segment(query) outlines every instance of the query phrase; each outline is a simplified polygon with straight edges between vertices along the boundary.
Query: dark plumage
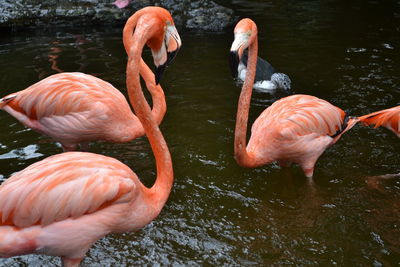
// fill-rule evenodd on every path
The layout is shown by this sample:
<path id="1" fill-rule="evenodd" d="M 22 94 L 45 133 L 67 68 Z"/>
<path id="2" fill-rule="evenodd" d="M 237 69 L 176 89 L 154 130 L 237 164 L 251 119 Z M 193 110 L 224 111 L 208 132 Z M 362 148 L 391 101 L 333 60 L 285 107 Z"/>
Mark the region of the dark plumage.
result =
<path id="1" fill-rule="evenodd" d="M 291 81 L 287 74 L 276 72 L 275 68 L 268 62 L 258 56 L 257 61 L 256 72 L 254 84 L 254 88 L 265 91 L 269 91 L 281 88 L 288 92 L 291 90 Z M 241 81 L 245 81 L 246 72 L 248 57 L 248 51 L 249 50 L 245 49 L 240 59 L 239 58 L 237 63 L 231 62 L 231 67 L 237 66 L 237 72 L 236 69 L 232 70 L 233 76 L 237 79 Z"/>

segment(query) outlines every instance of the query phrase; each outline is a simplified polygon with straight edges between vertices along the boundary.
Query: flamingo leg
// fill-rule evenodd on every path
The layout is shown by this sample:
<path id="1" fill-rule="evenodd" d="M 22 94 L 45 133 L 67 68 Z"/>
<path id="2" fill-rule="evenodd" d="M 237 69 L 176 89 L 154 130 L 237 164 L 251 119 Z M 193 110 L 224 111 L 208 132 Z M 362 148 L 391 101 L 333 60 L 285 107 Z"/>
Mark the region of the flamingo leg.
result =
<path id="1" fill-rule="evenodd" d="M 307 191 L 308 191 L 310 195 L 315 195 L 316 191 L 316 186 L 313 179 L 313 175 L 314 169 L 316 163 L 316 159 L 315 161 L 309 161 L 306 163 L 300 164 L 300 166 L 302 169 L 307 179 Z"/>
<path id="2" fill-rule="evenodd" d="M 303 159 L 302 161 L 298 162 L 304 173 L 307 178 L 309 184 L 312 185 L 314 184 L 313 177 L 314 169 L 317 161 L 319 157 L 322 153 L 323 151 L 320 151 L 321 153 L 316 153 Z"/>
<path id="3" fill-rule="evenodd" d="M 315 194 L 316 190 L 316 186 L 314 182 L 313 175 L 314 168 L 312 168 L 307 174 L 306 170 L 305 172 L 307 179 L 307 187 L 309 187 L 310 193 Z M 310 177 L 309 175 L 310 173 Z"/>
<path id="4" fill-rule="evenodd" d="M 313 184 L 314 183 L 313 178 L 314 166 L 312 167 L 308 167 L 310 168 L 305 167 L 303 168 L 302 166 L 302 169 L 304 173 L 307 178 L 307 180 L 309 184 Z"/>

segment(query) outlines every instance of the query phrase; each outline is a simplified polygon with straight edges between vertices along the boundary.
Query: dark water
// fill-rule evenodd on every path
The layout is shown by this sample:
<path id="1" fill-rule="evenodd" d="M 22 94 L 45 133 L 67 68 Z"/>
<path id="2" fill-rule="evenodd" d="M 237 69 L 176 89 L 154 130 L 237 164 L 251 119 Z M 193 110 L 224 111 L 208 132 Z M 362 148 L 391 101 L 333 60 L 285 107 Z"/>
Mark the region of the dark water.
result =
<path id="1" fill-rule="evenodd" d="M 231 30 L 224 33 L 180 33 L 184 45 L 172 66 L 168 69 L 162 82 L 167 97 L 168 111 L 161 127 L 174 158 L 175 184 L 167 205 L 156 220 L 139 232 L 108 236 L 95 244 L 84 260 L 85 266 L 152 265 L 156 266 L 175 265 L 277 265 L 288 264 L 305 265 L 394 266 L 400 264 L 400 179 L 381 180 L 376 190 L 372 187 L 369 177 L 400 172 L 400 140 L 388 130 L 355 127 L 334 146 L 326 151 L 317 163 L 314 179 L 316 183 L 315 192 L 308 187 L 300 169 L 296 167 L 284 172 L 275 164 L 255 169 L 244 169 L 237 166 L 233 158 L 233 139 L 236 107 L 240 89 L 232 81 L 227 63 L 227 57 L 233 35 Z M 224 0 L 220 3 L 234 7 L 240 16 L 253 18 L 259 26 L 259 54 L 292 78 L 294 92 L 309 94 L 325 99 L 354 115 L 359 115 L 400 104 L 400 1 L 394 1 L 238 1 Z M 121 28 L 74 28 L 57 29 L 3 33 L 0 39 L 0 80 L 1 96 L 20 90 L 58 71 L 79 71 L 95 75 L 110 82 L 125 93 L 125 56 L 121 41 Z M 25 128 L 5 112 L 0 112 L 0 174 L 3 179 L 37 161 L 61 151 L 60 147 L 50 139 Z M 146 138 L 126 144 L 93 143 L 89 150 L 117 158 L 130 166 L 146 185 L 152 185 L 155 175 L 154 159 Z M 60 263 L 58 258 L 29 255 L 0 261 L 3 266 L 54 266 Z M 285 95 L 254 92 L 250 113 L 250 123 L 275 100 Z"/>

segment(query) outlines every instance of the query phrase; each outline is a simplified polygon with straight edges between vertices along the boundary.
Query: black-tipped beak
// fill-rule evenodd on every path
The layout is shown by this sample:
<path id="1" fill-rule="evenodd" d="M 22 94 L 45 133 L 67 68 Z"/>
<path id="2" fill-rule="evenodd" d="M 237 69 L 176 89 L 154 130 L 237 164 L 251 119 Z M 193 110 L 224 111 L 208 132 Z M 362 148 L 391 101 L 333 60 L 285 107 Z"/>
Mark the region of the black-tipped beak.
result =
<path id="1" fill-rule="evenodd" d="M 239 56 L 238 51 L 230 51 L 229 62 L 230 67 L 233 78 L 237 78 L 238 74 Z"/>
<path id="2" fill-rule="evenodd" d="M 158 85 L 165 70 L 167 63 L 167 62 L 159 66 L 155 69 L 155 79 L 156 85 Z"/>
<path id="3" fill-rule="evenodd" d="M 175 58 L 179 50 L 180 49 L 176 49 L 176 50 L 169 52 L 167 52 L 167 64 L 170 64 Z"/>
<path id="4" fill-rule="evenodd" d="M 177 54 L 179 50 L 179 49 L 167 53 L 167 59 L 165 63 L 157 67 L 156 66 L 155 73 L 155 80 L 157 86 L 160 83 L 162 76 L 165 71 L 166 67 L 173 61 Z"/>

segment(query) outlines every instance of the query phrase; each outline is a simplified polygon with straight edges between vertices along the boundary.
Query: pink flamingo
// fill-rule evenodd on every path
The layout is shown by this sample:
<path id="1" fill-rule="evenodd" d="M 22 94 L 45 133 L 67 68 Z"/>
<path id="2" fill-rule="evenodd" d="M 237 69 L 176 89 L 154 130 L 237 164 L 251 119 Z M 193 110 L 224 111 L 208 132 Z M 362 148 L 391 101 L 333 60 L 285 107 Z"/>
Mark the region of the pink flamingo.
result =
<path id="1" fill-rule="evenodd" d="M 134 29 L 127 67 L 127 84 L 132 105 L 145 130 L 155 156 L 157 168 L 157 178 L 155 184 L 150 188 L 145 187 L 131 169 L 116 159 L 86 152 L 67 152 L 49 157 L 30 166 L 7 179 L 0 187 L 0 258 L 32 253 L 61 256 L 64 266 L 77 266 L 94 242 L 110 233 L 118 233 L 138 230 L 157 217 L 168 198 L 173 182 L 172 162 L 168 148 L 141 90 L 139 74 L 139 66 L 142 50 L 146 43 L 153 51 L 166 59 L 166 50 L 161 49 L 162 43 L 157 43 L 160 33 L 165 37 L 170 33 L 175 39 L 175 48 L 179 48 L 180 42 L 171 15 L 167 10 L 157 7 L 147 7 L 134 14 L 132 18 Z M 125 30 L 129 30 L 132 25 L 126 25 Z"/>
<path id="2" fill-rule="evenodd" d="M 74 151 L 79 143 L 84 150 L 88 150 L 89 141 L 100 140 L 118 143 L 128 142 L 136 138 L 144 135 L 144 130 L 138 118 L 133 114 L 129 105 L 122 93 L 110 84 L 93 76 L 81 73 L 60 73 L 48 77 L 19 92 L 8 95 L 0 100 L 0 107 L 25 125 L 40 133 L 47 135 L 61 143 L 64 151 Z M 144 61 L 140 60 L 140 72 L 152 96 L 153 107 L 152 114 L 160 125 L 166 111 L 165 97 L 162 88 L 158 84 L 165 69 L 166 64 L 172 61 L 181 42 L 179 36 L 167 29 L 165 41 L 161 31 L 149 41 L 153 49 L 154 62 L 156 66 L 156 73 L 155 78 L 153 73 Z M 126 23 L 123 37 L 124 45 L 127 52 L 132 41 L 132 33 L 134 29 L 134 15 Z"/>
<path id="3" fill-rule="evenodd" d="M 239 100 L 235 132 L 234 150 L 235 158 L 239 165 L 246 167 L 255 167 L 277 161 L 283 166 L 293 163 L 299 164 L 311 183 L 316 162 L 325 149 L 337 142 L 342 134 L 354 126 L 358 119 L 348 118 L 344 111 L 317 97 L 306 95 L 294 95 L 280 99 L 261 113 L 252 126 L 250 139 L 246 148 L 246 137 L 249 109 L 256 67 L 258 45 L 256 24 L 251 19 L 244 19 L 238 22 L 234 30 L 234 40 L 231 47 L 231 69 L 236 70 L 244 50 L 249 47 L 249 57 L 246 77 Z"/>
<path id="4" fill-rule="evenodd" d="M 366 115 L 359 117 L 360 121 L 365 125 L 374 125 L 374 128 L 377 128 L 381 126 L 385 127 L 393 132 L 400 138 L 400 106 L 396 106 L 398 107 L 395 107 L 379 111 Z"/>

